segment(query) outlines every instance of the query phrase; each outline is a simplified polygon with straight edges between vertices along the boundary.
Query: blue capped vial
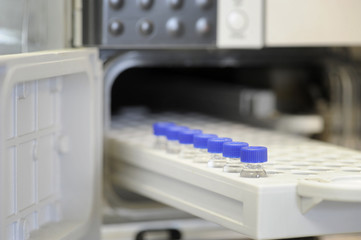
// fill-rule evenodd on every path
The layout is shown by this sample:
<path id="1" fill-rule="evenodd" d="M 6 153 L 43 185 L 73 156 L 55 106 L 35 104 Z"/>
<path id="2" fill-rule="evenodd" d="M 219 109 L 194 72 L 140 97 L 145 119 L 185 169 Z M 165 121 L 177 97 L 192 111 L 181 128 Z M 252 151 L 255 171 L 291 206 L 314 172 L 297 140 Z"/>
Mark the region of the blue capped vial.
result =
<path id="1" fill-rule="evenodd" d="M 248 146 L 250 147 L 245 147 L 241 149 L 241 162 L 245 164 L 240 173 L 240 177 L 253 178 L 267 177 L 266 171 L 263 168 L 263 163 L 267 162 L 267 148 L 262 146 Z"/>
<path id="2" fill-rule="evenodd" d="M 213 134 L 196 134 L 198 135 L 194 135 L 193 144 L 193 145 L 195 149 L 195 154 L 193 160 L 193 162 L 200 163 L 207 163 L 209 158 L 209 154 L 207 150 L 207 147 L 208 139 L 218 137 L 217 135 Z"/>
<path id="3" fill-rule="evenodd" d="M 166 135 L 166 130 L 167 128 L 172 126 L 176 126 L 174 123 L 170 122 L 157 122 L 153 124 L 153 133 L 155 137 L 155 141 L 154 146 L 155 149 L 165 150 L 166 148 L 166 144 L 167 140 Z"/>
<path id="4" fill-rule="evenodd" d="M 225 165 L 225 161 L 222 154 L 223 152 L 223 147 L 224 143 L 230 142 L 233 140 L 230 138 L 210 138 L 207 143 L 208 153 L 210 153 L 211 154 L 209 159 L 208 162 L 208 167 L 213 168 L 220 168 L 224 166 Z"/>
<path id="5" fill-rule="evenodd" d="M 187 129 L 189 130 L 184 130 L 179 133 L 180 154 L 180 157 L 186 159 L 190 159 L 194 158 L 195 153 L 195 149 L 193 146 L 193 141 L 194 135 L 203 133 L 202 132 L 202 130 L 196 129 Z"/>
<path id="6" fill-rule="evenodd" d="M 180 151 L 179 137 L 179 133 L 184 130 L 188 129 L 188 127 L 182 126 L 171 126 L 166 129 L 166 135 L 167 139 L 166 146 L 166 151 L 169 153 L 174 154 L 178 154 Z"/>
<path id="7" fill-rule="evenodd" d="M 228 142 L 223 145 L 223 156 L 226 162 L 226 163 L 223 168 L 224 173 L 225 172 L 232 173 L 240 173 L 242 167 L 241 158 L 240 160 L 241 154 L 241 149 L 249 146 L 249 144 L 245 142 Z"/>

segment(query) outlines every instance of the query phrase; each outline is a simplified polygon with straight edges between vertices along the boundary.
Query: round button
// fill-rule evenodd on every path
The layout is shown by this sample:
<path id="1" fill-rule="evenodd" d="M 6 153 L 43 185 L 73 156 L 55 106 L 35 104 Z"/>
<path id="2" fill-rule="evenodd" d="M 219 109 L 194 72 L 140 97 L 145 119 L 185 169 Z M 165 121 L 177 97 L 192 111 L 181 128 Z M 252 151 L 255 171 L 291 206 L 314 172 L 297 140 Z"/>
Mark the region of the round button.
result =
<path id="1" fill-rule="evenodd" d="M 114 9 L 120 9 L 123 5 L 123 0 L 109 0 L 109 5 Z"/>
<path id="2" fill-rule="evenodd" d="M 183 32 L 183 25 L 179 19 L 175 18 L 172 18 L 168 20 L 166 24 L 166 29 L 168 33 L 169 34 L 173 36 L 180 36 Z"/>
<path id="3" fill-rule="evenodd" d="M 169 5 L 172 9 L 178 9 L 182 7 L 183 1 L 181 0 L 169 0 L 167 1 Z"/>
<path id="4" fill-rule="evenodd" d="M 151 8 L 151 7 L 153 4 L 153 0 L 138 0 L 138 4 L 142 9 L 146 10 L 150 8 Z"/>
<path id="5" fill-rule="evenodd" d="M 232 30 L 238 31 L 242 30 L 246 27 L 247 23 L 247 17 L 243 12 L 234 10 L 236 11 L 234 11 L 230 12 L 227 17 L 227 21 L 229 26 Z"/>
<path id="6" fill-rule="evenodd" d="M 211 7 L 212 6 L 212 2 L 214 1 L 210 0 L 196 0 L 196 4 L 202 8 L 203 9 L 207 9 Z"/>
<path id="7" fill-rule="evenodd" d="M 108 29 L 109 27 L 109 32 L 113 35 L 115 36 L 120 35 L 123 31 L 124 28 L 122 23 L 120 21 L 116 20 L 115 20 L 110 23 Z"/>
<path id="8" fill-rule="evenodd" d="M 211 25 L 209 21 L 205 18 L 201 18 L 197 20 L 196 25 L 196 32 L 201 35 L 204 36 L 209 34 L 211 30 Z"/>
<path id="9" fill-rule="evenodd" d="M 146 20 L 142 20 L 139 25 L 139 30 L 142 35 L 150 35 L 153 31 L 153 25 L 151 21 Z"/>

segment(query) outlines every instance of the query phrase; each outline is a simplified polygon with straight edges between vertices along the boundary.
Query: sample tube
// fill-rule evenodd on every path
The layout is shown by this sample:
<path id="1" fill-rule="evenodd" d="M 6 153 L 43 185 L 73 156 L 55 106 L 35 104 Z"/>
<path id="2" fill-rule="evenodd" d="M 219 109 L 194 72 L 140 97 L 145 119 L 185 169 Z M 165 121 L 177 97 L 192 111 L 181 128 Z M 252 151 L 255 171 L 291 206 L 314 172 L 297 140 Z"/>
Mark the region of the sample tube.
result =
<path id="1" fill-rule="evenodd" d="M 240 177 L 255 178 L 265 177 L 267 176 L 266 172 L 263 167 L 263 163 L 268 161 L 267 160 L 267 148 L 262 146 L 248 146 L 250 147 L 245 147 L 241 149 L 241 162 L 244 163 L 243 167 L 240 173 Z"/>
<path id="2" fill-rule="evenodd" d="M 176 154 L 178 154 L 180 151 L 179 137 L 179 133 L 183 130 L 189 129 L 187 128 L 189 127 L 181 126 L 171 126 L 166 129 L 166 136 L 168 141 L 166 143 L 166 149 L 167 153 Z"/>
<path id="3" fill-rule="evenodd" d="M 248 147 L 248 143 L 244 142 L 228 142 L 223 145 L 223 156 L 225 159 L 226 163 L 223 168 L 224 173 L 225 172 L 234 173 L 240 173 L 242 165 L 240 157 L 241 153 L 241 149 L 244 147 Z"/>
<path id="4" fill-rule="evenodd" d="M 220 168 L 224 166 L 226 162 L 225 161 L 222 154 L 223 152 L 223 147 L 224 143 L 229 142 L 233 141 L 232 140 L 231 138 L 210 138 L 207 143 L 208 153 L 211 153 L 210 158 L 208 162 L 208 167 L 213 168 Z"/>
<path id="5" fill-rule="evenodd" d="M 153 133 L 155 137 L 155 141 L 154 146 L 155 149 L 164 150 L 166 149 L 167 138 L 166 137 L 166 129 L 171 126 L 176 126 L 174 123 L 170 122 L 157 122 L 153 124 Z"/>
<path id="6" fill-rule="evenodd" d="M 184 130 L 179 133 L 180 153 L 180 157 L 186 159 L 190 159 L 194 158 L 195 154 L 195 149 L 193 146 L 193 141 L 194 135 L 203 133 L 201 132 L 203 131 L 196 129 L 191 129 L 187 130 Z"/>
<path id="7" fill-rule="evenodd" d="M 198 135 L 194 135 L 193 145 L 196 151 L 193 159 L 193 162 L 200 163 L 207 163 L 209 159 L 209 154 L 207 150 L 207 145 L 208 139 L 218 137 L 217 135 L 213 134 L 196 134 Z"/>

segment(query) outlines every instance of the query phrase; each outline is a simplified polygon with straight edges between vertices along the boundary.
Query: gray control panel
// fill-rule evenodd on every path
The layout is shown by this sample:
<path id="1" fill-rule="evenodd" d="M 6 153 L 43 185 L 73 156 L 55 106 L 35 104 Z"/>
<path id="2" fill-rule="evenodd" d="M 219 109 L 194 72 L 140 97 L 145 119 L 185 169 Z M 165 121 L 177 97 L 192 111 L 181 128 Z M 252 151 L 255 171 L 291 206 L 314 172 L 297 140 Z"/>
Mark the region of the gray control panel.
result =
<path id="1" fill-rule="evenodd" d="M 213 0 L 105 0 L 101 1 L 91 0 L 83 0 L 83 41 L 84 45 L 94 45 L 104 48 L 142 48 L 195 47 L 216 47 L 217 25 L 217 1 Z"/>

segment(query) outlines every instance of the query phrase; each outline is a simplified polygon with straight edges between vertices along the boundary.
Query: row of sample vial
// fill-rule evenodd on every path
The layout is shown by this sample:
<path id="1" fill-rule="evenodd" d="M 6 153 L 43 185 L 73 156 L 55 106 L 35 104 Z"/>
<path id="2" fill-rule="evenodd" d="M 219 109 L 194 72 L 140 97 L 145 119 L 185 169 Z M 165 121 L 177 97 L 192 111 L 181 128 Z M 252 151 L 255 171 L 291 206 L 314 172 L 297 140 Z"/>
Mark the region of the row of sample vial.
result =
<path id="1" fill-rule="evenodd" d="M 249 144 L 245 142 L 234 142 L 231 138 L 223 137 L 219 137 L 215 134 L 207 134 L 198 129 L 191 129 L 185 126 L 179 126 L 171 122 L 157 122 L 153 124 L 153 132 L 156 139 L 155 141 L 154 148 L 165 151 L 170 154 L 178 154 L 180 158 L 191 160 L 196 163 L 206 163 L 211 168 L 223 168 L 223 172 L 236 173 L 240 173 L 241 177 L 255 178 L 266 177 L 267 175 L 263 167 L 263 163 L 267 162 L 267 148 L 262 146 L 249 146 Z"/>

